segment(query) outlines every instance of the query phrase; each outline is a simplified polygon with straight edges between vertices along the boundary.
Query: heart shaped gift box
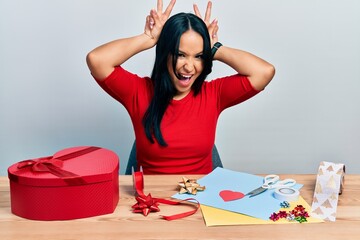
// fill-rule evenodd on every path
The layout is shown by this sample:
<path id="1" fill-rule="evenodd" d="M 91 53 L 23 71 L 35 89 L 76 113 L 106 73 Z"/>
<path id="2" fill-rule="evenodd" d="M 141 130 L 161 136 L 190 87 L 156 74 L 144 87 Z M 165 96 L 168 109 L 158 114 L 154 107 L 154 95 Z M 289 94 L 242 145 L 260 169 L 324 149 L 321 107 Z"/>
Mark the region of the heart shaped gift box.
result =
<path id="1" fill-rule="evenodd" d="M 29 219 L 38 220 L 66 220 L 82 218 L 112 213 L 116 208 L 119 198 L 119 158 L 115 153 L 107 149 L 96 147 L 81 146 L 64 149 L 56 153 L 52 156 L 18 162 L 8 168 L 8 175 L 10 182 L 11 210 L 13 214 Z"/>

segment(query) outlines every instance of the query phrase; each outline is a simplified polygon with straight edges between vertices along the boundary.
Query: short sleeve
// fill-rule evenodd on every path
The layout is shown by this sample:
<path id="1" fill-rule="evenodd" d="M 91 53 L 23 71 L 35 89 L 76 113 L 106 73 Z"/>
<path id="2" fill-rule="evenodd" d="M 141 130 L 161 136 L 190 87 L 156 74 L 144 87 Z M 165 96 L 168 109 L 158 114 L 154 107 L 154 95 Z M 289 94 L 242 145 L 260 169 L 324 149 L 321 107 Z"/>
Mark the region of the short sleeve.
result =
<path id="1" fill-rule="evenodd" d="M 149 77 L 140 77 L 137 75 L 127 71 L 120 66 L 115 67 L 112 73 L 102 81 L 95 79 L 102 88 L 111 96 L 122 104 L 127 108 L 134 103 L 135 99 L 138 95 L 146 96 L 150 93 L 148 91 L 152 89 Z"/>
<path id="2" fill-rule="evenodd" d="M 237 74 L 235 75 L 229 76 L 219 79 L 219 96 L 220 102 L 219 106 L 221 111 L 227 108 L 235 105 L 245 101 L 249 99 L 259 93 L 260 91 L 254 89 L 247 77 L 242 75 Z"/>

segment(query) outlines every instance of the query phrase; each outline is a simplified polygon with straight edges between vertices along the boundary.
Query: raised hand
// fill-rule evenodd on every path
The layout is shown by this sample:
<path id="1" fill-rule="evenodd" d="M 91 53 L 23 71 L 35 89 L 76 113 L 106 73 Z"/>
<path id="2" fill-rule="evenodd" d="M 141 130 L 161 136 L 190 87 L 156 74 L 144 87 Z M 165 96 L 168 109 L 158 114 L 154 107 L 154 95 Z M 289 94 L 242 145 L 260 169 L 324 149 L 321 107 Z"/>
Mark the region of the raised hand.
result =
<path id="1" fill-rule="evenodd" d="M 205 23 L 208 29 L 211 41 L 211 46 L 213 46 L 218 40 L 218 38 L 217 33 L 219 28 L 218 25 L 218 20 L 216 19 L 210 22 L 211 16 L 212 3 L 213 2 L 209 1 L 206 9 L 205 16 L 204 18 L 202 17 L 198 7 L 195 3 L 194 5 L 194 9 L 195 15 L 202 19 Z"/>
<path id="2" fill-rule="evenodd" d="M 157 40 L 160 35 L 160 34 L 165 23 L 169 17 L 174 6 L 176 2 L 176 0 L 171 0 L 171 1 L 164 12 L 163 11 L 163 2 L 162 0 L 158 0 L 157 3 L 157 9 L 151 9 L 150 13 L 146 18 L 146 22 L 144 32 L 147 35 L 151 38 Z"/>

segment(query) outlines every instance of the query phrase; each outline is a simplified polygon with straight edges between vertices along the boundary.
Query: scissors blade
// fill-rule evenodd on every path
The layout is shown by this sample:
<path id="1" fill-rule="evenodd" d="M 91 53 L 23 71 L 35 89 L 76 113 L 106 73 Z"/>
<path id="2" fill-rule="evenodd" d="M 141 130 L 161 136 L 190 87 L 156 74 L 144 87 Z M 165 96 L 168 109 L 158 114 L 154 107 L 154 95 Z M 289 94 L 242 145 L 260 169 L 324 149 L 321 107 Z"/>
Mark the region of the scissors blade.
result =
<path id="1" fill-rule="evenodd" d="M 266 191 L 267 189 L 262 187 L 258 187 L 260 188 L 257 188 L 251 191 L 244 196 L 246 196 L 253 197 L 262 193 Z"/>

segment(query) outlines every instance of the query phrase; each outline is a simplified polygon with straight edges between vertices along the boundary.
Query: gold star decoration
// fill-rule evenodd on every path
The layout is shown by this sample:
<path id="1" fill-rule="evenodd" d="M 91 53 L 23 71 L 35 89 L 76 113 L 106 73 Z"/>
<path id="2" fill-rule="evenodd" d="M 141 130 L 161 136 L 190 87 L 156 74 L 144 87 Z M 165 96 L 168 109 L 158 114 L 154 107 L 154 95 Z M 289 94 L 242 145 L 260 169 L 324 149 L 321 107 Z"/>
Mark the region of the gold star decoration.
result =
<path id="1" fill-rule="evenodd" d="M 198 191 L 203 191 L 205 190 L 205 186 L 200 186 L 200 184 L 198 184 L 196 179 L 187 179 L 186 177 L 182 177 L 182 182 L 179 182 L 180 189 L 179 192 L 181 194 L 187 193 L 189 194 L 196 195 Z"/>

